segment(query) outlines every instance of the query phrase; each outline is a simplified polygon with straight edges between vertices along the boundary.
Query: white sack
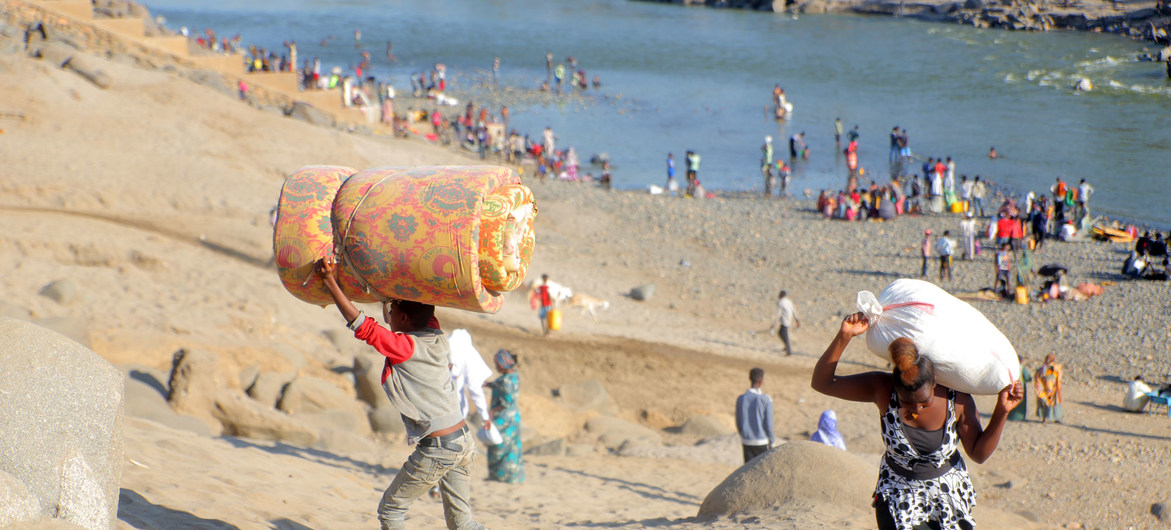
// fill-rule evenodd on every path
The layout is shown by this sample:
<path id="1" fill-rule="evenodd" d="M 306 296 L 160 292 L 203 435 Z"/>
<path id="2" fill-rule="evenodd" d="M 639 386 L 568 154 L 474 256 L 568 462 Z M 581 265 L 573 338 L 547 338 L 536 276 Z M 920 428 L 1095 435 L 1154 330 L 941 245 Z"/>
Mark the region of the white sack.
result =
<path id="1" fill-rule="evenodd" d="M 913 340 L 920 353 L 935 362 L 937 382 L 952 389 L 972 394 L 995 394 L 1019 378 L 1019 360 L 1011 343 L 981 312 L 933 284 L 920 280 L 900 279 L 893 282 L 877 297 L 868 291 L 858 292 L 858 307 L 869 319 L 869 329 L 866 333 L 867 347 L 880 358 L 890 361 L 888 346 L 896 339 L 904 337 Z"/>

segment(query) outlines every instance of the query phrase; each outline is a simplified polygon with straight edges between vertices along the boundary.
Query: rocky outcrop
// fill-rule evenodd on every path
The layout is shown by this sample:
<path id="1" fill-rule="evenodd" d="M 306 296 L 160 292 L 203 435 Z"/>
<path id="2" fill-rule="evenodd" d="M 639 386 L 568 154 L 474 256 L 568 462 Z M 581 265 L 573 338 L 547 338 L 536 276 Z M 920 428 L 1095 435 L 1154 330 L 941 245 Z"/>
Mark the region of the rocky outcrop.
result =
<path id="1" fill-rule="evenodd" d="M 615 449 L 635 443 L 652 444 L 659 444 L 662 436 L 656 431 L 643 426 L 612 417 L 601 416 L 590 419 L 586 424 L 586 431 L 597 437 L 598 442 L 608 448 Z"/>
<path id="2" fill-rule="evenodd" d="M 21 523 L 33 512 L 30 497 L 36 501 L 36 517 L 52 517 L 84 528 L 95 529 L 111 528 L 116 518 L 122 462 L 123 379 L 121 373 L 98 355 L 63 336 L 25 321 L 0 318 L 0 335 L 6 339 L 0 343 L 0 393 L 4 398 L 0 413 L 0 487 L 0 526 L 28 526 Z"/>
<path id="3" fill-rule="evenodd" d="M 910 2 L 899 0 L 778 0 L 771 2 L 760 0 L 643 0 L 668 3 L 795 13 L 849 13 L 906 17 L 929 21 L 967 24 L 975 27 L 1030 31 L 1045 31 L 1061 29 L 1122 34 L 1134 38 L 1168 44 L 1168 36 L 1171 31 L 1171 10 L 1160 8 L 1138 7 L 1119 2 L 1059 0 L 924 0 Z"/>
<path id="4" fill-rule="evenodd" d="M 733 423 L 733 419 L 729 417 L 722 417 L 709 415 L 689 417 L 680 428 L 680 433 L 689 435 L 704 436 L 716 436 L 729 434 L 735 431 L 731 424 Z"/>

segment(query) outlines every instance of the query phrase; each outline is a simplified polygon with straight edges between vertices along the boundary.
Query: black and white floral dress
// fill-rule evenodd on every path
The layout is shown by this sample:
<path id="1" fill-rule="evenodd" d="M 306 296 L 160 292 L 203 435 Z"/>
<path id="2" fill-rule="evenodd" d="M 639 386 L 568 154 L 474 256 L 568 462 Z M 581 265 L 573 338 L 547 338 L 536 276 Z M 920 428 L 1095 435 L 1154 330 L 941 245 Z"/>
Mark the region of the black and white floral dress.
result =
<path id="1" fill-rule="evenodd" d="M 880 465 L 880 472 L 875 492 L 876 502 L 880 497 L 889 508 L 896 527 L 900 529 L 910 529 L 917 525 L 930 521 L 938 522 L 941 528 L 958 528 L 962 521 L 971 526 L 976 525 L 971 516 L 977 498 L 963 460 L 957 452 L 960 443 L 955 412 L 955 390 L 948 390 L 947 418 L 943 427 L 943 442 L 935 451 L 921 454 L 909 440 L 903 429 L 904 425 L 900 416 L 897 395 L 892 392 L 888 410 L 882 417 L 882 437 L 887 451 Z M 909 478 L 907 471 L 927 468 L 942 471 L 944 466 L 950 466 L 947 471 L 934 478 Z"/>

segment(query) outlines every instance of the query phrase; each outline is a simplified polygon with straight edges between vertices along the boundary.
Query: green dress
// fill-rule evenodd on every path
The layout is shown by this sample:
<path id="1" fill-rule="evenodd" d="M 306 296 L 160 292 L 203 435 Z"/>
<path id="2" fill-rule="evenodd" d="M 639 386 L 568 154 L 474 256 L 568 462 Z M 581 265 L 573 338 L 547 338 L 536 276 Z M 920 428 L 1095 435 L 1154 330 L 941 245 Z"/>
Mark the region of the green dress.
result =
<path id="1" fill-rule="evenodd" d="M 1027 391 L 1028 387 L 1027 383 L 1031 382 L 1033 378 L 1031 372 L 1022 365 L 1020 369 L 1021 380 L 1024 393 L 1024 397 L 1018 405 L 1008 412 L 1007 420 L 1016 421 L 1027 421 L 1027 404 L 1028 400 Z"/>
<path id="2" fill-rule="evenodd" d="M 492 391 L 490 408 L 494 411 L 493 420 L 503 439 L 502 444 L 488 447 L 488 459 L 489 479 L 509 483 L 518 483 L 524 481 L 523 447 L 522 449 L 520 414 L 517 405 L 517 397 L 519 389 L 519 380 L 516 372 L 504 374 L 488 385 Z"/>

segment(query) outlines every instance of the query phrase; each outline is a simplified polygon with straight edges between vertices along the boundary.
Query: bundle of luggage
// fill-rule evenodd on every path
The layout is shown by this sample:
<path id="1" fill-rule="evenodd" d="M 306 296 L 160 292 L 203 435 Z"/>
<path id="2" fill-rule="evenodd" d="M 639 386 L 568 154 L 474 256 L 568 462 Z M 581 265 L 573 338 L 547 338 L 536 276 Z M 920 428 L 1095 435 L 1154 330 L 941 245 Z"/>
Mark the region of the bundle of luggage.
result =
<path id="1" fill-rule="evenodd" d="M 306 166 L 288 177 L 282 189 L 274 231 L 274 254 L 282 284 L 298 299 L 322 306 L 332 303 L 332 298 L 313 270 L 314 262 L 331 254 L 339 257 L 339 286 L 352 301 L 366 303 L 399 299 L 485 313 L 497 312 L 503 303 L 503 294 L 522 285 L 535 245 L 534 222 L 537 212 L 533 195 L 509 169 L 494 166 L 382 168 L 359 171 L 339 166 Z"/>

